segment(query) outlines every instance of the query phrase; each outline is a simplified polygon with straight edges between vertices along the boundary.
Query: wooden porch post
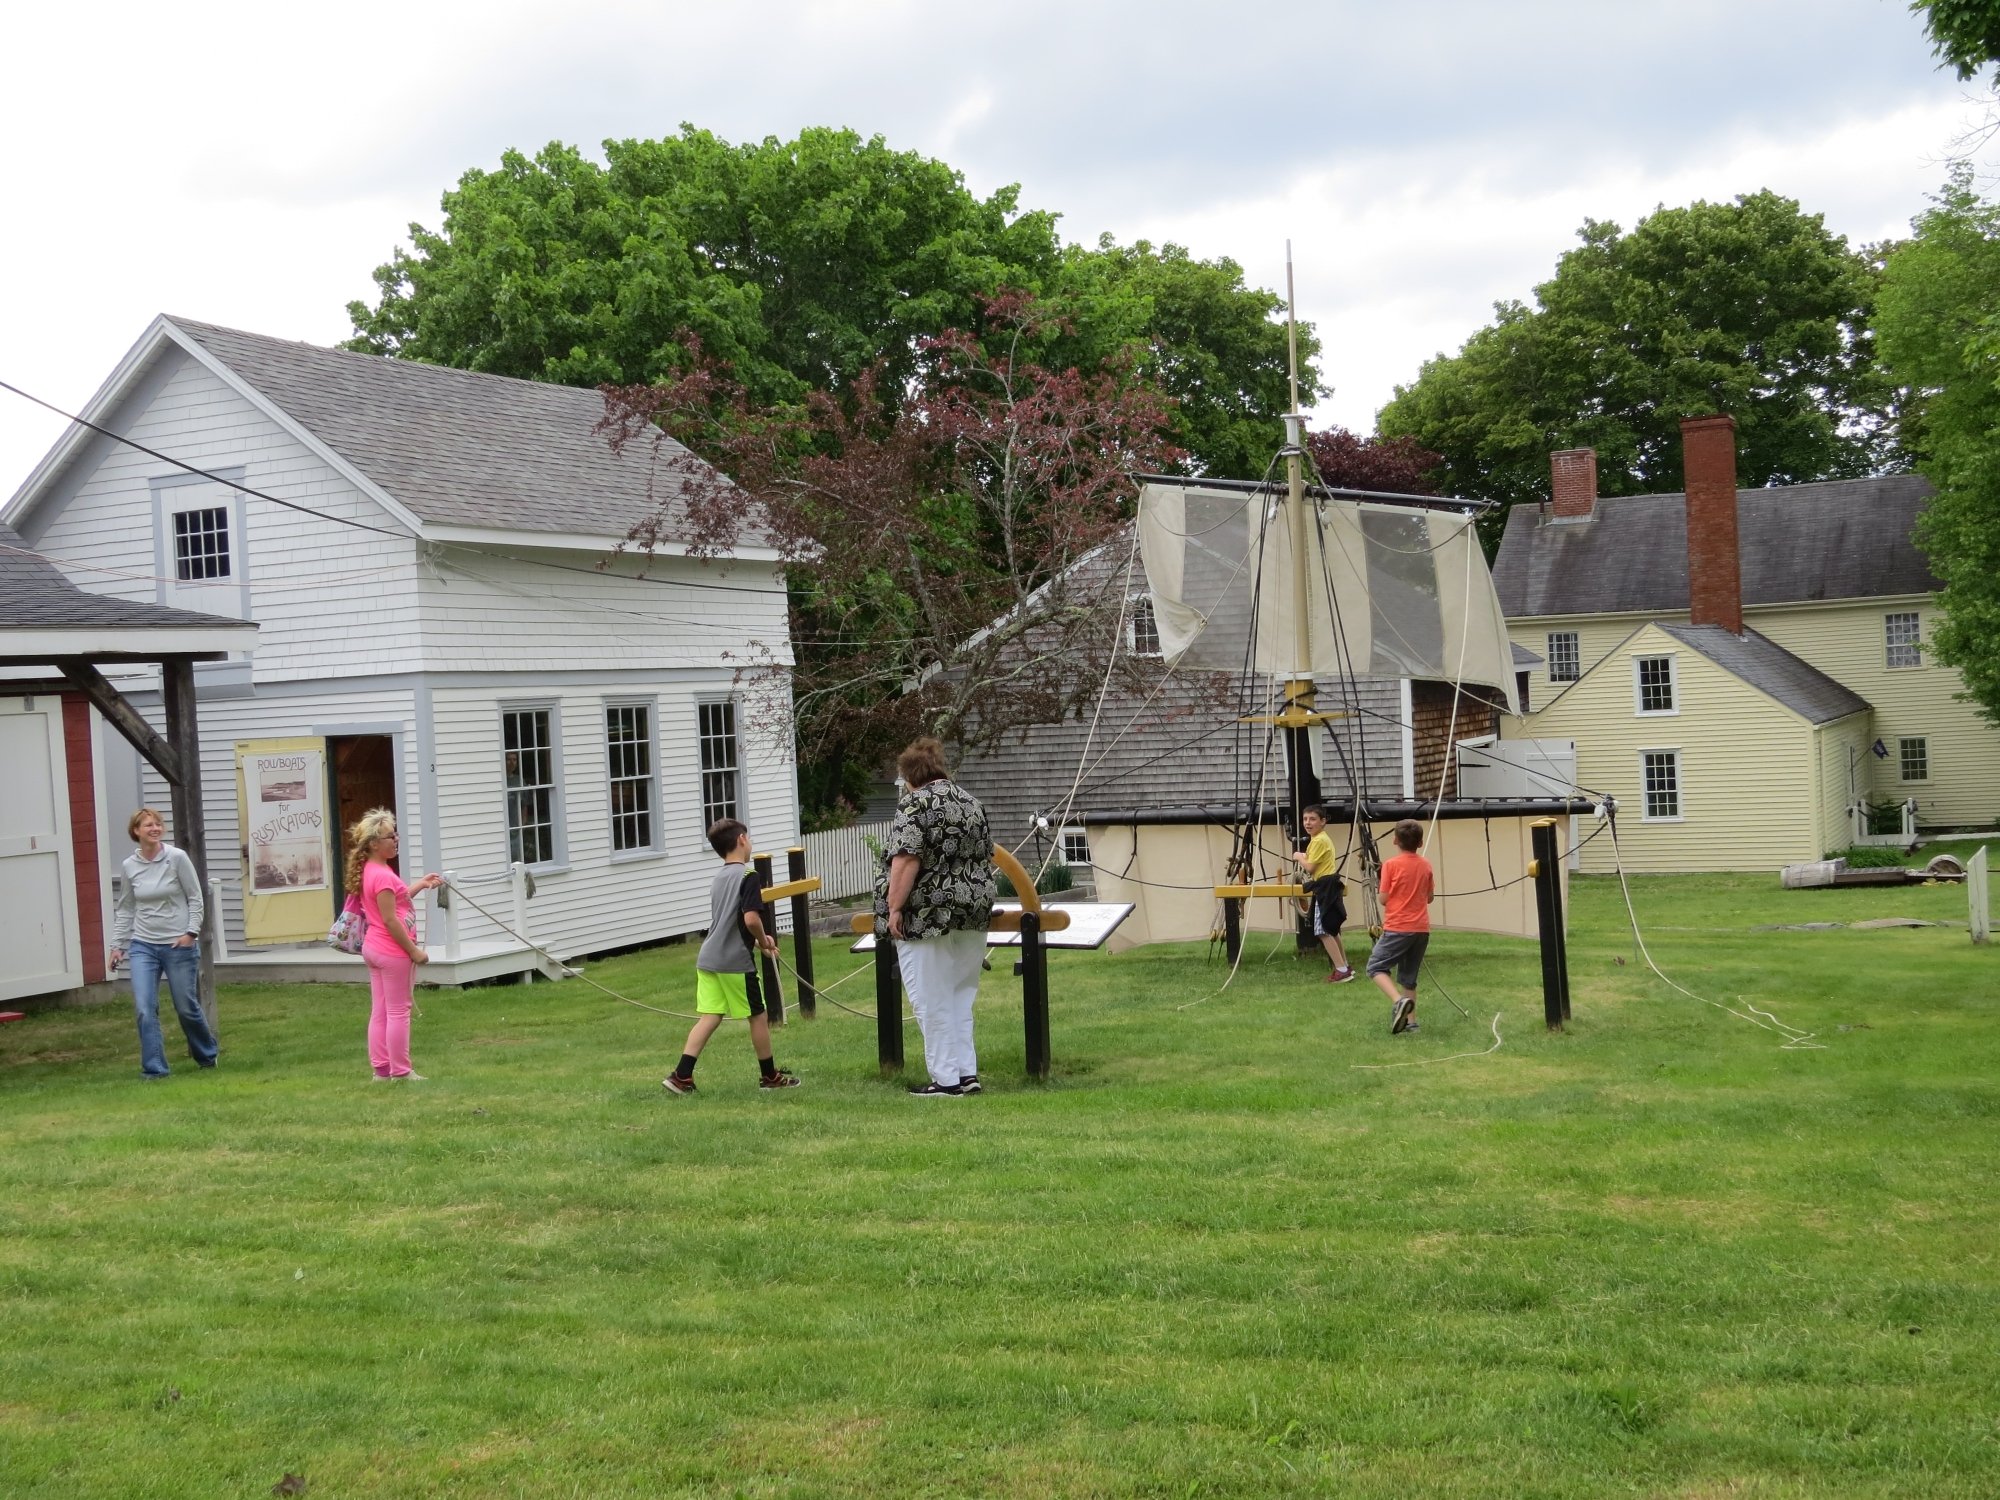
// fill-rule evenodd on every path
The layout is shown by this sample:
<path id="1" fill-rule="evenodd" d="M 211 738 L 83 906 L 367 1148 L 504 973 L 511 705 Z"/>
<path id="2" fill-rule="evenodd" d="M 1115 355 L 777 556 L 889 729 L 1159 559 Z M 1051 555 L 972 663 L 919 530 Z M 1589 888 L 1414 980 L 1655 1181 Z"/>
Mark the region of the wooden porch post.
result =
<path id="1" fill-rule="evenodd" d="M 162 679 L 167 738 L 180 774 L 169 781 L 175 842 L 191 860 L 204 890 L 208 889 L 205 822 L 201 785 L 199 736 L 193 658 L 176 655 L 162 660 Z M 217 1024 L 213 944 L 208 933 L 219 928 L 220 914 L 211 906 L 207 911 L 200 948 L 199 999 L 212 1028 Z"/>

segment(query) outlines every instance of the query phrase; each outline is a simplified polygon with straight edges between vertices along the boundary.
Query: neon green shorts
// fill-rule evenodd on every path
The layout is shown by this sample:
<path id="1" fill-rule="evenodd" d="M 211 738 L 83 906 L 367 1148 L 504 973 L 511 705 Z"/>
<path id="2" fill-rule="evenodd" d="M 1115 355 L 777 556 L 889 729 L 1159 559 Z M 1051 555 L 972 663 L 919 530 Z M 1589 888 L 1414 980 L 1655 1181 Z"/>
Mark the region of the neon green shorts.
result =
<path id="1" fill-rule="evenodd" d="M 747 1019 L 766 1013 L 758 977 L 755 973 L 721 973 L 697 970 L 696 1011 L 702 1014 L 714 1014 L 736 1019 Z"/>

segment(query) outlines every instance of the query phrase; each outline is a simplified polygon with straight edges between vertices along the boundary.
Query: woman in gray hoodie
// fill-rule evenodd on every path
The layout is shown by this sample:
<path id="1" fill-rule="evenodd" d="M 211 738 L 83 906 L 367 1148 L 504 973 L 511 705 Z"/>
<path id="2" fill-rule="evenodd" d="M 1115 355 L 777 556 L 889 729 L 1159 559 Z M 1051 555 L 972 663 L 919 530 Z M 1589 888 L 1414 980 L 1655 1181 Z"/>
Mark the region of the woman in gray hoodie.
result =
<path id="1" fill-rule="evenodd" d="M 193 1060 L 203 1068 L 214 1068 L 219 1046 L 199 1004 L 199 936 L 206 908 L 200 880 L 188 855 L 164 841 L 164 823 L 157 811 L 143 807 L 128 821 L 128 835 L 138 840 L 139 848 L 123 862 L 121 887 L 115 912 L 111 959 L 114 967 L 129 956 L 143 1073 L 148 1078 L 166 1077 L 169 1071 L 159 1020 L 159 982 L 164 976 Z"/>

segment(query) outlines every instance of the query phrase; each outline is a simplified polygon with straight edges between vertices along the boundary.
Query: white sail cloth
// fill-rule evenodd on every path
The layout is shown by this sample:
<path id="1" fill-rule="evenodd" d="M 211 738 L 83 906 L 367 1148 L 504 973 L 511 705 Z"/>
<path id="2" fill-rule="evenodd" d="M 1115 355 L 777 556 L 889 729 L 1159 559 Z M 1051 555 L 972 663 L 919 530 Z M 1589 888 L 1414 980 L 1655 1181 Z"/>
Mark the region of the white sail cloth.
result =
<path id="1" fill-rule="evenodd" d="M 1496 689 L 1517 712 L 1511 649 L 1504 616 L 1470 517 L 1453 512 L 1333 498 L 1307 498 L 1307 601 L 1311 662 L 1296 661 L 1292 533 L 1283 492 L 1210 489 L 1189 484 L 1147 483 L 1139 501 L 1140 547 L 1164 657 L 1195 669 L 1293 676 L 1352 674 L 1453 681 Z"/>

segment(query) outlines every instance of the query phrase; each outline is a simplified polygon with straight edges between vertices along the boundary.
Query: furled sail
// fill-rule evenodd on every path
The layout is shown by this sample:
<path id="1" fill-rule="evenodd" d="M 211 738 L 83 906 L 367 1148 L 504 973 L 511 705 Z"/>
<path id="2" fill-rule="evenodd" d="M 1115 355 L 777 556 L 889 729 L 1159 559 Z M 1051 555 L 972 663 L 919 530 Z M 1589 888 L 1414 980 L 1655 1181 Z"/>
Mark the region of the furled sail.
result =
<path id="1" fill-rule="evenodd" d="M 1511 648 L 1497 594 L 1470 517 L 1454 512 L 1324 496 L 1308 498 L 1306 589 L 1312 673 L 1408 677 L 1491 687 L 1516 711 Z M 1282 491 L 1225 489 L 1156 481 L 1145 484 L 1139 502 L 1140 547 L 1164 657 L 1196 669 L 1306 676 L 1296 658 L 1292 536 Z"/>

